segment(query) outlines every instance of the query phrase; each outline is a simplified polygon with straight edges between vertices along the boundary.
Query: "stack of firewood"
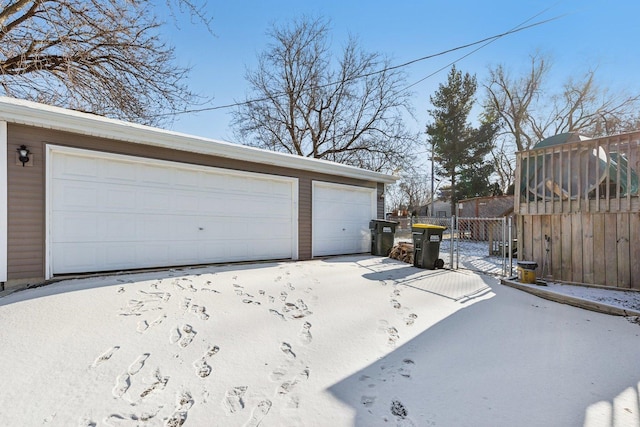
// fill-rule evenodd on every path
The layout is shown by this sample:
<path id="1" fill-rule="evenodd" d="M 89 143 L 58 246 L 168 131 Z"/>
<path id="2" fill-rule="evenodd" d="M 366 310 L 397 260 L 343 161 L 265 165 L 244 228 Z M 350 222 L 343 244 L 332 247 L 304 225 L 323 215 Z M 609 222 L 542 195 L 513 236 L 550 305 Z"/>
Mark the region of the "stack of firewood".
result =
<path id="1" fill-rule="evenodd" d="M 389 257 L 395 259 L 408 263 L 413 264 L 413 256 L 414 248 L 413 243 L 407 242 L 400 242 L 394 246 L 390 252 Z"/>

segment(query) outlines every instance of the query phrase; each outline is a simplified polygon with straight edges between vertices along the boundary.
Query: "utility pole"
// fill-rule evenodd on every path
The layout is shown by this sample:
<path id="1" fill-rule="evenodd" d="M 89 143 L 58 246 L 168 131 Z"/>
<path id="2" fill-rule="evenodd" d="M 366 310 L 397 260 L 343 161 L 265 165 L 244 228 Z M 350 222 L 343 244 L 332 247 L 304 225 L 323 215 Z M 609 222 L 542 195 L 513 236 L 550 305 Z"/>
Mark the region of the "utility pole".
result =
<path id="1" fill-rule="evenodd" d="M 430 216 L 435 218 L 434 205 L 435 200 L 434 187 L 434 144 L 432 140 L 431 155 L 431 208 L 430 212 L 431 212 Z"/>

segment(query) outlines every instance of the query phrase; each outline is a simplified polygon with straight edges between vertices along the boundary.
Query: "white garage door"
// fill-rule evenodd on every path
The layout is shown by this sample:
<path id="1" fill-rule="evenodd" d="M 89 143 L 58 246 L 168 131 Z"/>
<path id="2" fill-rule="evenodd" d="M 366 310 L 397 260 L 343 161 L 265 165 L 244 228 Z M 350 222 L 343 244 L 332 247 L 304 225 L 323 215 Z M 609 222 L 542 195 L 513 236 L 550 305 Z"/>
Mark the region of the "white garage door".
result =
<path id="1" fill-rule="evenodd" d="M 48 193 L 49 273 L 56 274 L 250 260 L 297 258 L 297 180 L 266 175 L 246 173 L 80 150 L 74 150 L 52 147 L 50 152 Z"/>
<path id="2" fill-rule="evenodd" d="M 370 220 L 376 218 L 376 189 L 326 183 L 317 181 L 313 183 L 312 222 L 313 256 L 319 256 L 370 252 L 371 244 L 369 225 Z"/>

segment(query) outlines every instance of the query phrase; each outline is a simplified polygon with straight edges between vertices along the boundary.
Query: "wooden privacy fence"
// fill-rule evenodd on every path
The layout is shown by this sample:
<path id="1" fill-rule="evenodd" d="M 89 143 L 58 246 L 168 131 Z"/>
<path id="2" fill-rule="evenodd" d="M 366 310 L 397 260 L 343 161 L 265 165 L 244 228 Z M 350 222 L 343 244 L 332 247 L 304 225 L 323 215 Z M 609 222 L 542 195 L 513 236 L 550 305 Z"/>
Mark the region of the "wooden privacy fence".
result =
<path id="1" fill-rule="evenodd" d="M 558 145 L 543 146 L 516 154 L 516 189 L 514 210 L 518 216 L 518 252 L 520 260 L 537 261 L 538 275 L 562 281 L 640 289 L 640 236 L 639 159 L 640 131 L 597 139 L 577 140 Z"/>

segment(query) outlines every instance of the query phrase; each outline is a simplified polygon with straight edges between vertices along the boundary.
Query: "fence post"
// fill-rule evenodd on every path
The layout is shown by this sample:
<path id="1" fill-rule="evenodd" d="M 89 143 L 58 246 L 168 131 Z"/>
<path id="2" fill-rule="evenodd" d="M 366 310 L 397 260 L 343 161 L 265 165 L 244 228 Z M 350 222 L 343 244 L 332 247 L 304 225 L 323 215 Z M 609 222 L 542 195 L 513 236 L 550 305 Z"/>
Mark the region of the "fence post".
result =
<path id="1" fill-rule="evenodd" d="M 457 249 L 457 225 L 456 216 L 452 214 L 451 221 L 451 240 L 450 251 L 451 269 L 457 269 L 457 259 L 454 260 L 454 244 Z M 455 265 L 454 263 L 455 260 Z"/>
<path id="2" fill-rule="evenodd" d="M 509 271 L 508 278 L 512 277 L 513 267 L 513 249 L 512 244 L 513 246 L 512 227 L 512 218 L 511 215 L 508 219 L 508 230 L 509 258 Z"/>

